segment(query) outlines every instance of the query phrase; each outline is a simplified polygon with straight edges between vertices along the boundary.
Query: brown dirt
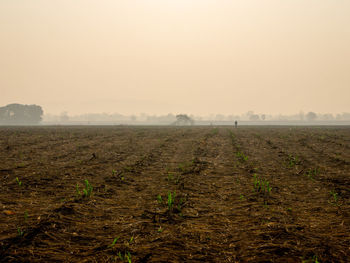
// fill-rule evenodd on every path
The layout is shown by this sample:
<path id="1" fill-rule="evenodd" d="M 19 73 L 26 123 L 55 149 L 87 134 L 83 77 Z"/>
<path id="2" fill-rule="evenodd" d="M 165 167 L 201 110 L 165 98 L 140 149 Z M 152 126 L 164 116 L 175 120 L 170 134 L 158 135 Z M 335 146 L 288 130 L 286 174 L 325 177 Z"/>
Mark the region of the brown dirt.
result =
<path id="1" fill-rule="evenodd" d="M 346 127 L 240 127 L 236 129 L 229 127 L 120 127 L 2 127 L 0 131 L 0 262 L 121 262 L 119 255 L 127 262 L 128 254 L 133 262 L 347 262 L 350 256 L 350 128 Z M 272 188 L 271 192 L 254 190 L 254 176 L 268 182 Z M 85 178 L 93 187 L 92 197 L 76 194 L 77 183 L 82 195 Z M 176 193 L 174 206 L 169 210 L 166 203 L 168 192 Z M 161 195 L 162 202 L 157 201 L 157 195 Z M 119 239 L 112 245 L 114 238 Z"/>

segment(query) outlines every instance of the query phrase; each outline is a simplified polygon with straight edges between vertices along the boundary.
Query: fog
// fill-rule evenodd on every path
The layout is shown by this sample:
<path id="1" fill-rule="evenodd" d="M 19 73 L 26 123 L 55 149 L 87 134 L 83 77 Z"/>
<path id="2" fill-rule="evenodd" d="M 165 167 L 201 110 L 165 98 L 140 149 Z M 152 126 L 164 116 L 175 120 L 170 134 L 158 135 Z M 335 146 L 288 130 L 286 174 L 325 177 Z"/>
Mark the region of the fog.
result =
<path id="1" fill-rule="evenodd" d="M 273 116 L 270 120 L 311 112 L 319 114 L 333 114 L 334 119 L 346 112 L 350 112 L 349 98 L 350 94 L 350 1 L 312 0 L 265 0 L 231 0 L 130 0 L 106 1 L 76 0 L 46 1 L 42 0 L 24 1 L 2 0 L 0 4 L 0 106 L 15 103 L 41 105 L 44 111 L 44 120 L 52 120 L 66 112 L 71 120 L 90 113 L 113 115 L 117 113 L 123 116 L 161 116 L 184 113 L 204 119 L 215 119 L 217 115 L 224 115 L 227 120 L 244 116 L 251 111 L 259 115 Z"/>

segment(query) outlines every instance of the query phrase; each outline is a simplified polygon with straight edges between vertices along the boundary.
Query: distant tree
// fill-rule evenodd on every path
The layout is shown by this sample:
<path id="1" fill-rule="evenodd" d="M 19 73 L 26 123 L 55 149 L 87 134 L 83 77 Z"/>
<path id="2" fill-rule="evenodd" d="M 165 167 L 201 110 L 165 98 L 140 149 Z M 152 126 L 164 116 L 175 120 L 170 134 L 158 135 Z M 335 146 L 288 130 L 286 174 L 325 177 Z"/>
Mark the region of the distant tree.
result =
<path id="1" fill-rule="evenodd" d="M 313 121 L 317 119 L 317 114 L 313 112 L 308 112 L 305 117 L 307 121 Z"/>
<path id="2" fill-rule="evenodd" d="M 327 121 L 331 121 L 335 119 L 334 118 L 333 114 L 328 114 L 330 113 L 326 114 L 319 115 L 319 119 Z"/>
<path id="3" fill-rule="evenodd" d="M 253 114 L 249 116 L 249 120 L 252 121 L 259 121 L 260 119 L 259 115 L 255 114 Z"/>
<path id="4" fill-rule="evenodd" d="M 11 104 L 8 105 L 3 107 L 0 107 L 0 123 L 3 124 L 38 124 L 42 119 L 43 111 L 41 107 L 42 106 L 34 105 Z"/>
<path id="5" fill-rule="evenodd" d="M 187 115 L 185 114 L 178 114 L 180 115 L 176 115 L 176 121 L 172 124 L 177 125 L 194 125 L 194 120 Z"/>
<path id="6" fill-rule="evenodd" d="M 263 115 L 262 113 L 261 118 L 263 121 L 266 119 L 266 115 L 264 114 Z"/>

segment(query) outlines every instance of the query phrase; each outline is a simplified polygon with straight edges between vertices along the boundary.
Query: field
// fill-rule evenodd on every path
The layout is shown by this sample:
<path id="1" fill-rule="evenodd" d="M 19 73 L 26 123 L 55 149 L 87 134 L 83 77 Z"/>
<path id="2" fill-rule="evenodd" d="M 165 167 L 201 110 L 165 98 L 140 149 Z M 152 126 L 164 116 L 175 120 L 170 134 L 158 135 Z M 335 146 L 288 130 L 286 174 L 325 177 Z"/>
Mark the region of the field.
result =
<path id="1" fill-rule="evenodd" d="M 104 127 L 4 127 L 0 128 L 0 262 L 348 262 L 350 257 L 350 127 L 223 127 L 128 127 L 124 126 Z"/>

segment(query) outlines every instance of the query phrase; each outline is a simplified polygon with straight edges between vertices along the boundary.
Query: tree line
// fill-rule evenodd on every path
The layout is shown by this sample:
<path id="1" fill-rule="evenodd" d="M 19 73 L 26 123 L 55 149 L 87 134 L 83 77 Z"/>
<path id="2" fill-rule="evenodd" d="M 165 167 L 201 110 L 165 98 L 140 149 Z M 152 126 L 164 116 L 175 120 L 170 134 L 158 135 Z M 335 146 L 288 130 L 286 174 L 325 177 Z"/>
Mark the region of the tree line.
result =
<path id="1" fill-rule="evenodd" d="M 43 114 L 43 110 L 41 106 L 35 105 L 26 105 L 14 103 L 15 104 L 10 104 L 3 107 L 0 107 L 0 124 L 11 125 L 20 125 L 18 124 L 32 125 L 39 124 L 42 119 Z"/>

